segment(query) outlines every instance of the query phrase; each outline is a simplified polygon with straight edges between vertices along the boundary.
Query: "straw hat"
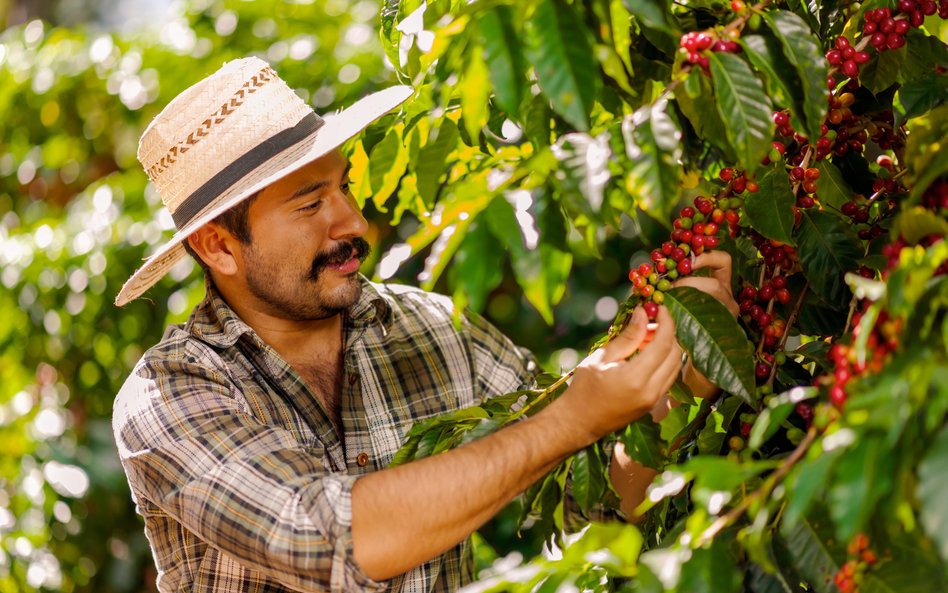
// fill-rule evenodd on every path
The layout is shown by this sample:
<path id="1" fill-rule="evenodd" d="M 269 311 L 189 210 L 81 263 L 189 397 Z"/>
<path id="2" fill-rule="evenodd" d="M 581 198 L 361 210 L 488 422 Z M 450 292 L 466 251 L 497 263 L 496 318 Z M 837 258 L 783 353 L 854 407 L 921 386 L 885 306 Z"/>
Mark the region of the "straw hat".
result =
<path id="1" fill-rule="evenodd" d="M 147 127 L 140 141 L 138 157 L 173 218 L 177 231 L 169 241 L 148 258 L 124 285 L 114 301 L 119 307 L 138 297 L 160 279 L 186 254 L 182 243 L 191 233 L 248 197 L 290 173 L 323 156 L 357 134 L 375 120 L 404 102 L 413 93 L 409 86 L 395 86 L 365 97 L 340 113 L 322 119 L 282 81 L 267 63 L 257 58 L 246 58 L 227 63 L 216 72 L 178 95 Z"/>

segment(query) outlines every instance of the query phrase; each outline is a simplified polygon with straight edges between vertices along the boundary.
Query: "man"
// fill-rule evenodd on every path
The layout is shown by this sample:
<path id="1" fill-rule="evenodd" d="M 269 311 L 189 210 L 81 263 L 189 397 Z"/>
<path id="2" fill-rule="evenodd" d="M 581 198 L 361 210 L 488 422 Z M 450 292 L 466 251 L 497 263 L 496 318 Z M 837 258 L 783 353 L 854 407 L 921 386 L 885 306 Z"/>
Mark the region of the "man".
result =
<path id="1" fill-rule="evenodd" d="M 629 361 L 647 336 L 644 315 L 637 311 L 628 329 L 584 362 L 565 393 L 536 416 L 456 450 L 391 469 L 385 469 L 414 421 L 520 388 L 531 374 L 527 359 L 495 329 L 476 316 L 463 318 L 460 332 L 455 328 L 450 300 L 414 289 L 371 284 L 357 274 L 366 250 L 366 223 L 349 192 L 348 164 L 337 147 L 411 94 L 400 86 L 369 96 L 331 119 L 319 119 L 265 63 L 254 58 L 234 61 L 179 95 L 144 131 L 138 155 L 179 230 L 126 284 L 115 301 L 120 305 L 142 294 L 189 250 L 205 269 L 208 294 L 185 325 L 169 327 L 161 342 L 145 354 L 116 398 L 113 426 L 119 453 L 158 565 L 160 591 L 341 591 L 358 590 L 451 591 L 471 580 L 467 537 L 509 501 L 570 454 L 650 411 L 672 384 L 681 364 L 672 320 L 663 308 L 652 341 Z M 729 271 L 718 264 L 719 279 L 695 279 L 724 294 Z M 632 501 L 644 487 L 641 476 L 618 486 Z M 620 453 L 625 469 L 639 469 Z"/>

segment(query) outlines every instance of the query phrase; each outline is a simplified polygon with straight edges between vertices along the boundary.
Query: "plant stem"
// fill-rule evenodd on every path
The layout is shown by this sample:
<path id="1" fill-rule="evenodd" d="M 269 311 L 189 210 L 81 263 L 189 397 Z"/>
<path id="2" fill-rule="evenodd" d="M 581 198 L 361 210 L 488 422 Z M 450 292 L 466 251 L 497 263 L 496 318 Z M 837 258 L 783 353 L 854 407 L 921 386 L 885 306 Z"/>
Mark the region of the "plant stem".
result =
<path id="1" fill-rule="evenodd" d="M 709 542 L 719 533 L 746 512 L 755 501 L 770 494 L 775 486 L 787 475 L 797 462 L 801 459 L 815 439 L 816 435 L 815 427 L 811 427 L 805 437 L 791 454 L 761 486 L 749 495 L 743 498 L 739 504 L 726 514 L 720 517 L 700 535 L 694 546 L 699 547 Z"/>
<path id="2" fill-rule="evenodd" d="M 808 279 L 802 288 L 798 298 L 787 320 L 785 328 L 778 346 L 777 351 L 782 351 L 789 336 L 790 329 L 801 311 L 803 302 L 810 285 Z M 775 376 L 777 366 L 776 363 L 771 366 L 770 374 L 765 385 L 772 386 Z"/>

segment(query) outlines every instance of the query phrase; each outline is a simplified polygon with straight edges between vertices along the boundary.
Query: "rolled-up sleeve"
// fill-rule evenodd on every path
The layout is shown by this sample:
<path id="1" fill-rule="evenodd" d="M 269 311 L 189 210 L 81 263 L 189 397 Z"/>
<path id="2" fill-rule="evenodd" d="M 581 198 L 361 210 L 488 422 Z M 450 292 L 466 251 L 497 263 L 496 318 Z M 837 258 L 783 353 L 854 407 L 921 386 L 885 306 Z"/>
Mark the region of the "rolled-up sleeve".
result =
<path id="1" fill-rule="evenodd" d="M 113 417 L 114 434 L 123 466 L 136 500 L 145 499 L 208 544 L 247 566 L 299 591 L 383 590 L 386 584 L 371 580 L 352 559 L 351 492 L 355 477 L 327 470 L 321 449 L 304 447 L 289 431 L 259 421 L 231 382 L 211 369 L 186 359 L 141 363 L 123 387 L 116 401 Z"/>

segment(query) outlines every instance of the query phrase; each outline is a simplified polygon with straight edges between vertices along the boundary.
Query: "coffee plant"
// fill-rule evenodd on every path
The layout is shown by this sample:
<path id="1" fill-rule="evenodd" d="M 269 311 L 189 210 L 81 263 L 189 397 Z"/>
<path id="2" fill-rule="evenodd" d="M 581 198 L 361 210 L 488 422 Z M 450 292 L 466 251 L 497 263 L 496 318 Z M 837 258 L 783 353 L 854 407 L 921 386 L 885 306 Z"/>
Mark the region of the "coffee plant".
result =
<path id="1" fill-rule="evenodd" d="M 538 0 L 423 3 L 391 0 L 382 7 L 382 45 L 398 76 L 418 91 L 403 113 L 383 120 L 351 147 L 356 193 L 396 218 L 415 216 L 417 230 L 383 255 L 377 274 L 385 279 L 413 256 L 423 257 L 422 285 L 451 291 L 458 306 L 481 310 L 509 268 L 531 304 L 551 325 L 577 258 L 628 248 L 629 294 L 599 345 L 622 327 L 632 307 L 641 305 L 652 318 L 660 305 L 668 306 L 691 364 L 721 389 L 713 397 L 695 398 L 681 382 L 670 394 L 677 404 L 660 423 L 647 417 L 573 456 L 523 494 L 521 519 L 550 536 L 558 553 L 484 573 L 477 591 L 573 589 L 657 592 L 925 592 L 946 590 L 948 554 L 948 351 L 948 242 L 948 105 L 946 0 L 841 2 L 682 0 Z M 393 463 L 424 457 L 467 442 L 539 409 L 562 391 L 571 373 L 539 376 L 536 389 L 499 396 L 476 407 L 416 424 Z M 658 470 L 636 526 L 602 520 L 618 508 L 608 473 L 611 445 L 618 440 L 639 464 Z M 720 249 L 732 255 L 736 319 L 718 300 L 675 281 L 694 273 L 697 255 Z"/>

